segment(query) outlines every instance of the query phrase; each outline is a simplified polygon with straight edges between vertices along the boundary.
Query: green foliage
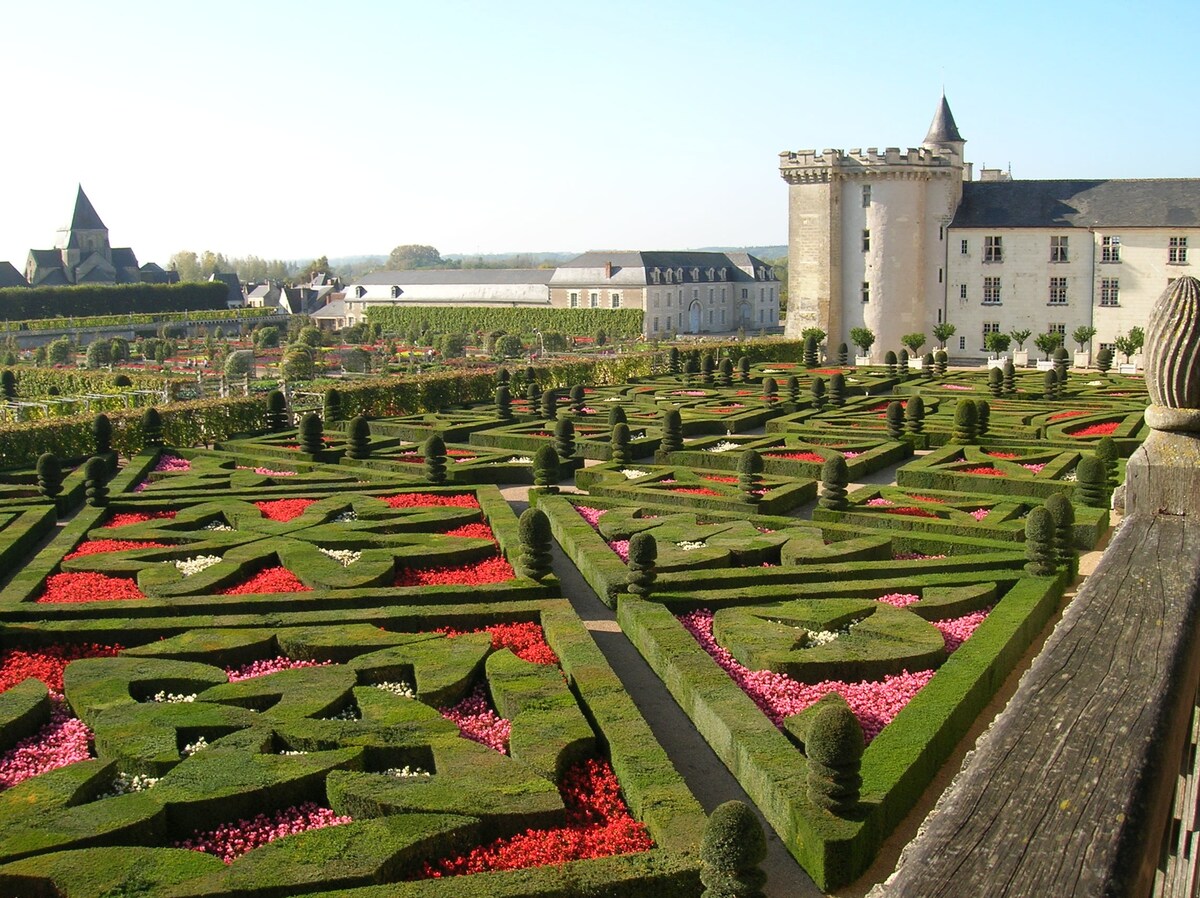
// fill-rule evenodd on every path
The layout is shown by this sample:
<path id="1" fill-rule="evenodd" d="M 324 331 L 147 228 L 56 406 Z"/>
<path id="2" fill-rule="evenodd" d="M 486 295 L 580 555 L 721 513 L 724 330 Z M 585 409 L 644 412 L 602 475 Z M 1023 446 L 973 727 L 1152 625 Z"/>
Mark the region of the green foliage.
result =
<path id="1" fill-rule="evenodd" d="M 314 412 L 309 412 L 303 416 L 300 422 L 298 432 L 301 451 L 315 456 L 320 454 L 324 449 L 323 434 L 323 426 L 320 416 Z"/>
<path id="2" fill-rule="evenodd" d="M 540 412 L 542 417 L 549 420 L 555 418 L 557 414 L 557 392 L 552 388 L 546 390 L 541 396 L 541 403 Z"/>
<path id="3" fill-rule="evenodd" d="M 850 330 L 850 336 L 851 342 L 861 350 L 863 355 L 869 354 L 871 348 L 875 342 L 876 336 L 871 329 L 864 327 L 855 327 Z"/>
<path id="4" fill-rule="evenodd" d="M 600 327 L 595 333 L 593 342 L 595 346 L 600 347 L 604 346 L 607 342 L 607 335 L 604 329 Z"/>
<path id="5" fill-rule="evenodd" d="M 36 468 L 39 493 L 46 498 L 53 499 L 62 492 L 63 473 L 60 461 L 53 453 L 46 452 L 38 457 Z"/>
<path id="6" fill-rule="evenodd" d="M 341 391 L 336 388 L 331 388 L 325 392 L 323 399 L 323 406 L 322 417 L 324 421 L 329 423 L 339 421 L 344 417 L 343 402 Z"/>
<path id="7" fill-rule="evenodd" d="M 350 420 L 348 427 L 348 456 L 352 459 L 365 459 L 370 457 L 371 451 L 371 434 L 368 419 L 364 416 L 359 415 Z"/>
<path id="8" fill-rule="evenodd" d="M 923 398 L 917 395 L 909 398 L 905 410 L 906 427 L 909 433 L 916 435 L 922 434 L 924 430 L 925 407 Z"/>
<path id="9" fill-rule="evenodd" d="M 558 493 L 559 470 L 560 462 L 559 457 L 553 445 L 547 443 L 540 446 L 534 456 L 533 470 L 535 486 L 548 493 Z"/>
<path id="10" fill-rule="evenodd" d="M 495 394 L 495 405 L 497 416 L 503 421 L 509 421 L 513 420 L 511 391 L 507 384 L 501 383 L 496 387 Z"/>
<path id="11" fill-rule="evenodd" d="M 844 342 L 839 344 L 837 352 L 837 364 L 843 366 L 849 363 L 849 350 L 848 345 Z"/>
<path id="12" fill-rule="evenodd" d="M 964 398 L 959 400 L 955 408 L 954 426 L 952 441 L 963 445 L 975 442 L 978 435 L 978 407 L 973 399 Z"/>
<path id="13" fill-rule="evenodd" d="M 266 423 L 267 429 L 272 432 L 282 432 L 290 426 L 291 416 L 288 410 L 286 398 L 281 390 L 272 390 L 268 395 L 267 400 Z"/>
<path id="14" fill-rule="evenodd" d="M 288 350 L 284 356 L 281 367 L 282 378 L 289 381 L 300 380 L 311 380 L 315 372 L 313 355 L 310 349 L 304 344 L 297 344 Z"/>
<path id="15" fill-rule="evenodd" d="M 907 334 L 901 336 L 901 342 L 914 356 L 920 353 L 920 349 L 926 344 L 926 337 L 925 333 L 915 332 Z"/>
<path id="16" fill-rule="evenodd" d="M 934 355 L 934 370 L 935 376 L 940 378 L 946 376 L 948 365 L 948 353 L 943 350 L 939 350 Z"/>
<path id="17" fill-rule="evenodd" d="M 618 422 L 611 428 L 610 445 L 610 459 L 613 464 L 623 467 L 628 466 L 631 461 L 630 442 L 631 438 L 629 426 L 623 422 Z"/>
<path id="18" fill-rule="evenodd" d="M 1073 341 L 1077 343 L 1080 352 L 1085 351 L 1087 345 L 1095 336 L 1098 330 L 1093 326 L 1082 325 L 1074 329 L 1071 336 Z"/>
<path id="19" fill-rule="evenodd" d="M 574 425 L 570 418 L 564 416 L 557 419 L 554 432 L 554 449 L 562 461 L 567 461 L 573 458 L 576 452 L 575 433 Z"/>
<path id="20" fill-rule="evenodd" d="M 1103 374 L 1107 374 L 1111 370 L 1113 363 L 1113 351 L 1106 346 L 1097 353 L 1096 362 L 1097 369 Z"/>
<path id="21" fill-rule="evenodd" d="M 460 358 L 465 356 L 468 343 L 466 335 L 462 332 L 445 333 L 440 339 L 437 347 L 438 351 L 443 358 Z M 385 329 L 388 326 L 384 322 Z"/>
<path id="22" fill-rule="evenodd" d="M 528 405 L 528 412 L 532 414 L 541 404 L 543 394 L 536 381 L 530 380 L 526 388 L 526 398 Z"/>
<path id="23" fill-rule="evenodd" d="M 898 357 L 894 351 L 888 350 L 884 356 L 884 362 L 888 378 L 895 378 L 897 374 Z"/>
<path id="24" fill-rule="evenodd" d="M 846 462 L 841 453 L 835 453 L 824 461 L 822 465 L 821 476 L 822 483 L 819 503 L 821 507 L 831 510 L 839 511 L 846 510 L 849 506 L 847 498 L 847 488 L 849 481 L 849 474 Z"/>
<path id="25" fill-rule="evenodd" d="M 829 401 L 835 407 L 844 407 L 847 396 L 845 376 L 842 372 L 837 372 L 830 376 L 829 385 Z"/>
<path id="26" fill-rule="evenodd" d="M 1004 394 L 1004 379 L 1002 369 L 997 367 L 991 367 L 988 373 L 988 383 L 989 391 L 994 398 L 1001 398 Z"/>
<path id="27" fill-rule="evenodd" d="M 154 407 L 148 407 L 143 413 L 141 419 L 141 428 L 143 439 L 143 446 L 160 446 L 163 442 L 163 426 L 160 412 Z"/>
<path id="28" fill-rule="evenodd" d="M 59 317 L 226 309 L 227 305 L 227 288 L 224 283 L 204 283 L 92 285 L 0 289 L 0 307 L 5 308 L 5 316 L 11 319 L 47 319 Z"/>
<path id="29" fill-rule="evenodd" d="M 585 392 L 585 388 L 583 384 L 576 384 L 570 388 L 569 395 L 573 411 L 577 414 L 581 414 L 586 401 Z"/>
<path id="30" fill-rule="evenodd" d="M 816 711 L 806 733 L 805 750 L 808 764 L 807 775 L 807 797 L 816 805 L 839 816 L 848 816 L 857 807 L 862 781 L 860 771 L 864 745 L 863 731 L 854 713 L 845 702 L 830 701 Z"/>
<path id="31" fill-rule="evenodd" d="M 1056 563 L 1073 571 L 1076 563 L 1073 532 L 1075 520 L 1074 507 L 1065 493 L 1056 493 L 1045 500 L 1045 507 L 1053 517 L 1055 525 L 1055 541 Z"/>
<path id="32" fill-rule="evenodd" d="M 778 394 L 778 384 L 775 378 L 769 376 L 763 379 L 762 386 L 764 399 L 768 401 L 772 401 L 776 399 Z"/>
<path id="33" fill-rule="evenodd" d="M 627 423 L 627 415 L 622 405 L 618 403 L 611 406 L 608 417 L 607 423 L 610 428 L 621 423 Z"/>
<path id="34" fill-rule="evenodd" d="M 128 340 L 121 337 L 113 337 L 109 342 L 110 359 L 115 363 L 127 361 L 130 359 L 130 349 Z"/>
<path id="35" fill-rule="evenodd" d="M 1105 472 L 1105 482 L 1106 490 L 1111 493 L 1118 485 L 1118 463 L 1119 453 L 1116 441 L 1110 436 L 1101 437 L 1096 443 L 1094 451 L 1095 455 L 1103 464 Z"/>
<path id="36" fill-rule="evenodd" d="M 819 327 L 813 326 L 802 329 L 800 336 L 801 340 L 806 342 L 811 337 L 818 346 L 826 339 L 827 332 Z"/>
<path id="37" fill-rule="evenodd" d="M 553 330 L 547 331 L 543 330 L 541 334 L 541 344 L 547 352 L 565 352 L 569 347 L 567 335 L 560 330 Z"/>
<path id="38" fill-rule="evenodd" d="M 255 363 L 253 350 L 235 350 L 226 357 L 223 368 L 225 376 L 230 379 L 240 379 L 253 374 Z"/>
<path id="39" fill-rule="evenodd" d="M 763 488 L 762 475 L 764 464 L 761 454 L 753 449 L 747 449 L 740 454 L 738 465 L 738 482 L 741 500 L 747 503 L 756 504 L 761 500 L 761 493 Z"/>
<path id="40" fill-rule="evenodd" d="M 766 858 L 767 850 L 764 830 L 753 810 L 742 801 L 732 800 L 717 807 L 712 814 L 705 829 L 700 851 L 701 867 L 701 882 L 706 887 L 700 898 L 761 898 L 767 878 L 759 866 Z"/>
<path id="41" fill-rule="evenodd" d="M 894 400 L 888 403 L 886 411 L 886 424 L 889 439 L 896 440 L 902 439 L 905 429 L 905 413 L 904 404 L 898 400 Z"/>
<path id="42" fill-rule="evenodd" d="M 813 405 L 819 410 L 822 409 L 827 401 L 826 383 L 824 378 L 818 376 L 811 379 L 810 390 Z"/>
<path id="43" fill-rule="evenodd" d="M 948 322 L 943 322 L 936 325 L 932 331 L 934 338 L 938 341 L 939 347 L 944 349 L 948 340 L 956 333 L 956 326 Z"/>
<path id="44" fill-rule="evenodd" d="M 1104 462 L 1094 455 L 1085 453 L 1080 459 L 1076 467 L 1078 486 L 1077 494 L 1082 504 L 1089 507 L 1100 508 L 1106 507 L 1108 503 L 1108 492 L 1106 488 L 1107 478 Z"/>
<path id="45" fill-rule="evenodd" d="M 426 478 L 434 485 L 444 484 L 446 480 L 447 461 L 445 440 L 438 434 L 434 433 L 428 437 L 423 446 L 422 452 L 424 459 Z"/>
<path id="46" fill-rule="evenodd" d="M 818 362 L 818 345 L 817 341 L 813 335 L 810 334 L 804 338 L 803 363 L 808 368 L 813 368 L 817 366 Z"/>
<path id="47" fill-rule="evenodd" d="M 1002 371 L 1003 385 L 1003 392 L 1005 396 L 1013 396 L 1016 391 L 1016 370 L 1011 358 L 1005 361 Z"/>
<path id="48" fill-rule="evenodd" d="M 657 541 L 650 531 L 641 531 L 632 536 L 629 544 L 627 590 L 630 594 L 645 599 L 651 593 L 656 576 Z"/>
<path id="49" fill-rule="evenodd" d="M 93 451 L 94 455 L 104 455 L 112 451 L 112 436 L 113 430 L 111 421 L 107 415 L 100 413 L 95 416 L 92 421 Z"/>
<path id="50" fill-rule="evenodd" d="M 73 345 L 69 339 L 64 337 L 60 337 L 49 344 L 47 350 L 47 358 L 50 363 L 55 365 L 68 363 L 74 351 Z"/>
<path id="51" fill-rule="evenodd" d="M 985 399 L 976 399 L 977 417 L 976 431 L 977 435 L 982 437 L 987 434 L 990 427 L 990 403 Z"/>
<path id="52" fill-rule="evenodd" d="M 662 436 L 660 446 L 660 453 L 664 455 L 673 452 L 680 451 L 683 447 L 683 437 L 681 416 L 678 409 L 669 409 L 663 414 L 662 425 Z"/>
<path id="53" fill-rule="evenodd" d="M 1144 347 L 1145 337 L 1145 332 L 1143 328 L 1139 326 L 1134 326 L 1130 328 L 1128 337 L 1133 347 L 1135 353 L 1139 351 Z"/>
<path id="54" fill-rule="evenodd" d="M 701 362 L 701 370 L 702 382 L 706 385 L 712 385 L 714 381 L 715 359 L 711 353 L 705 352 L 702 357 Z"/>
<path id="55" fill-rule="evenodd" d="M 279 328 L 274 326 L 264 326 L 257 329 L 254 333 L 254 342 L 256 347 L 260 349 L 275 348 L 280 345 L 280 335 Z"/>
<path id="56" fill-rule="evenodd" d="M 85 360 L 88 368 L 95 369 L 110 364 L 111 360 L 111 353 L 110 344 L 100 339 L 97 339 L 88 344 L 85 354 Z"/>
<path id="57" fill-rule="evenodd" d="M 14 372 L 10 369 L 5 369 L 0 375 L 0 391 L 6 400 L 15 400 L 17 397 L 17 380 Z"/>
<path id="58" fill-rule="evenodd" d="M 1000 332 L 989 332 L 985 338 L 985 348 L 990 352 L 997 355 L 1007 352 L 1011 343 L 1011 336 Z"/>
<path id="59" fill-rule="evenodd" d="M 1063 339 L 1063 335 L 1056 332 L 1046 332 L 1036 335 L 1034 342 L 1039 351 L 1043 352 L 1047 360 L 1049 360 L 1053 351 L 1062 345 Z"/>
<path id="60" fill-rule="evenodd" d="M 743 355 L 738 360 L 737 364 L 739 380 L 744 383 L 749 382 L 750 368 L 750 362 L 748 357 Z"/>
<path id="61" fill-rule="evenodd" d="M 671 346 L 668 353 L 668 373 L 676 376 L 682 373 L 682 366 L 681 357 L 678 347 Z"/>
<path id="62" fill-rule="evenodd" d="M 800 379 L 793 375 L 787 378 L 786 382 L 788 401 L 794 404 L 800 403 Z"/>
<path id="63" fill-rule="evenodd" d="M 370 369 L 371 357 L 370 353 L 359 347 L 351 347 L 342 351 L 340 355 L 341 366 L 344 371 L 355 373 L 367 373 Z"/>
<path id="64" fill-rule="evenodd" d="M 524 347 L 520 336 L 513 334 L 505 334 L 498 339 L 495 344 L 495 355 L 501 358 L 514 358 L 520 356 L 524 351 Z"/>
<path id="65" fill-rule="evenodd" d="M 387 333 L 403 333 L 426 321 L 430 329 L 444 333 L 459 333 L 502 330 L 510 334 L 532 334 L 536 328 L 546 333 L 560 331 L 573 336 L 594 335 L 601 327 L 609 337 L 630 338 L 642 334 L 643 311 L 639 309 L 590 309 L 464 308 L 407 308 L 385 307 L 367 309 L 368 323 L 379 323 Z"/>
<path id="66" fill-rule="evenodd" d="M 1028 561 L 1025 567 L 1026 572 L 1034 576 L 1050 576 L 1055 572 L 1057 559 L 1055 525 L 1054 517 L 1044 506 L 1037 506 L 1030 511 L 1026 519 L 1025 536 L 1026 557 Z"/>
<path id="67" fill-rule="evenodd" d="M 88 506 L 96 507 L 105 507 L 108 502 L 108 491 L 107 484 L 109 469 L 108 460 L 94 455 L 86 461 L 84 468 L 85 487 Z"/>
<path id="68" fill-rule="evenodd" d="M 549 518 L 544 512 L 534 506 L 523 511 L 519 519 L 519 532 L 521 549 L 518 564 L 518 570 L 521 576 L 540 581 L 546 578 L 552 572 L 552 546 L 553 540 Z"/>
<path id="69" fill-rule="evenodd" d="M 1052 368 L 1044 371 L 1043 384 L 1043 398 L 1048 401 L 1053 401 L 1059 397 L 1059 376 L 1056 370 Z"/>
<path id="70" fill-rule="evenodd" d="M 296 342 L 314 348 L 318 348 L 322 346 L 323 342 L 323 335 L 321 331 L 318 327 L 311 325 L 306 325 L 299 330 L 296 336 Z"/>
<path id="71" fill-rule="evenodd" d="M 1024 351 L 1024 343 L 1032 335 L 1032 331 L 1028 329 L 1015 329 L 1008 334 L 1016 344 L 1017 342 L 1018 351 Z"/>

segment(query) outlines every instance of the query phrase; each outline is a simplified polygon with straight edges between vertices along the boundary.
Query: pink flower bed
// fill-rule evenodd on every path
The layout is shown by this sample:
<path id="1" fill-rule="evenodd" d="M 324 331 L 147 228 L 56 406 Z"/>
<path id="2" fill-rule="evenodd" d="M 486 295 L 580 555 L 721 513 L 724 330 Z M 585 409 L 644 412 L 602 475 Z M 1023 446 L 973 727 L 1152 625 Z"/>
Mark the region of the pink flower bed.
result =
<path id="1" fill-rule="evenodd" d="M 1035 474 L 1040 473 L 1045 467 L 1047 463 L 1022 463 L 1021 466 Z"/>
<path id="2" fill-rule="evenodd" d="M 876 601 L 887 604 L 899 608 L 903 608 L 920 601 L 920 596 L 913 594 L 893 593 L 878 597 Z"/>
<path id="3" fill-rule="evenodd" d="M 90 758 L 91 731 L 83 722 L 71 716 L 64 703 L 55 700 L 51 713 L 51 720 L 35 734 L 22 740 L 13 748 L 0 757 L 0 787 L 8 788 L 39 774 Z"/>
<path id="4" fill-rule="evenodd" d="M 863 453 L 848 450 L 841 453 L 844 459 L 849 460 L 859 457 Z"/>
<path id="5" fill-rule="evenodd" d="M 894 502 L 884 497 L 876 497 L 869 500 L 864 504 L 869 507 L 889 507 L 894 506 Z"/>
<path id="6" fill-rule="evenodd" d="M 1075 437 L 1110 436 L 1119 428 L 1119 422 L 1105 422 L 1091 425 L 1071 431 L 1066 431 L 1067 435 Z"/>
<path id="7" fill-rule="evenodd" d="M 972 387 L 958 384 L 943 384 L 942 389 L 961 391 L 968 391 L 973 389 Z"/>
<path id="8" fill-rule="evenodd" d="M 180 457 L 168 454 L 163 454 L 158 460 L 152 470 L 156 472 L 167 472 L 174 473 L 190 471 L 191 465 L 189 461 Z"/>
<path id="9" fill-rule="evenodd" d="M 508 754 L 508 744 L 511 728 L 511 722 L 499 716 L 490 706 L 485 686 L 479 685 L 465 698 L 454 706 L 439 709 L 441 715 L 457 725 L 463 737 L 484 745 L 502 754 Z"/>
<path id="10" fill-rule="evenodd" d="M 328 666 L 331 662 L 320 662 L 308 660 L 294 660 L 281 655 L 271 659 L 255 661 L 235 668 L 226 668 L 225 672 L 230 682 L 237 682 L 288 670 L 311 667 Z"/>
<path id="11" fill-rule="evenodd" d="M 899 515 L 929 518 L 937 518 L 940 516 L 935 513 L 915 506 L 903 506 L 887 509 L 886 513 Z"/>
<path id="12" fill-rule="evenodd" d="M 630 541 L 627 539 L 623 540 L 614 540 L 608 541 L 609 548 L 619 556 L 623 562 L 628 563 L 629 557 L 629 549 Z"/>
<path id="13" fill-rule="evenodd" d="M 987 608 L 961 617 L 933 622 L 934 626 L 938 628 L 942 633 L 948 653 L 953 653 L 967 640 L 987 617 L 992 608 Z"/>
<path id="14" fill-rule="evenodd" d="M 145 598 L 132 579 L 121 577 L 113 577 L 93 572 L 67 572 L 52 575 L 47 578 L 42 595 L 36 599 L 36 603 L 88 603 L 93 602 L 141 599 Z"/>
<path id="15" fill-rule="evenodd" d="M 228 865 L 247 852 L 289 835 L 353 822 L 350 816 L 338 816 L 330 809 L 308 802 L 276 812 L 272 815 L 260 814 L 251 819 L 242 819 L 230 824 L 223 824 L 214 830 L 194 832 L 190 838 L 174 843 L 174 847 L 188 849 L 214 855 Z"/>
<path id="16" fill-rule="evenodd" d="M 979 508 L 969 513 L 977 522 L 984 520 L 989 513 L 989 509 L 983 508 Z"/>
<path id="17" fill-rule="evenodd" d="M 606 509 L 598 509 L 586 506 L 575 506 L 577 513 L 586 520 L 593 529 L 597 528 L 599 518 L 605 513 Z"/>
<path id="18" fill-rule="evenodd" d="M 677 391 L 673 391 L 671 395 L 675 395 L 693 397 L 703 397 L 708 395 L 707 391 L 701 390 L 679 390 Z"/>
<path id="19" fill-rule="evenodd" d="M 932 555 L 916 552 L 908 552 L 906 553 L 897 553 L 893 555 L 893 560 L 903 561 L 912 560 L 918 560 L 941 559 L 948 556 L 941 554 Z"/>
<path id="20" fill-rule="evenodd" d="M 292 471 L 273 470 L 265 467 L 256 467 L 252 469 L 247 466 L 236 466 L 236 470 L 252 470 L 256 474 L 263 476 L 283 477 L 290 476 L 296 476 L 298 472 Z"/>
<path id="21" fill-rule="evenodd" d="M 809 707 L 830 691 L 836 691 L 845 698 L 861 724 L 868 744 L 934 675 L 932 670 L 888 676 L 882 680 L 851 683 L 842 681 L 826 681 L 815 684 L 802 684 L 785 675 L 764 671 L 752 671 L 736 661 L 729 652 L 716 642 L 712 634 L 713 611 L 702 609 L 680 616 L 680 621 L 714 659 L 778 727 L 784 719 Z"/>

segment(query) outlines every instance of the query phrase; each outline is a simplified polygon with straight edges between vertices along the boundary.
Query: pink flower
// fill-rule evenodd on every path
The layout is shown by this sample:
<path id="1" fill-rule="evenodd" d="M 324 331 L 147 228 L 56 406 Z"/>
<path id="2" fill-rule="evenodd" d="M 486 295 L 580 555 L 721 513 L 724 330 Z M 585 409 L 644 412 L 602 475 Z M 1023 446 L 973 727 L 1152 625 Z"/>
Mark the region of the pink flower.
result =
<path id="1" fill-rule="evenodd" d="M 599 519 L 607 510 L 579 505 L 574 508 L 579 515 L 585 519 L 593 529 L 597 528 Z"/>
<path id="2" fill-rule="evenodd" d="M 912 604 L 920 600 L 920 596 L 913 594 L 893 593 L 878 597 L 877 601 L 891 605 L 898 608 L 902 608 Z"/>
<path id="3" fill-rule="evenodd" d="M 870 507 L 889 507 L 894 506 L 894 502 L 882 497 L 877 497 L 869 500 L 864 504 Z"/>
<path id="4" fill-rule="evenodd" d="M 508 754 L 508 744 L 511 728 L 511 722 L 499 716 L 490 706 L 485 687 L 481 684 L 469 695 L 457 704 L 451 707 L 439 709 L 443 717 L 452 721 L 458 726 L 463 737 L 487 746 L 502 754 Z"/>
<path id="5" fill-rule="evenodd" d="M 90 758 L 91 731 L 83 722 L 71 716 L 64 703 L 60 701 L 53 701 L 50 722 L 45 725 L 34 735 L 22 740 L 0 758 L 0 787 L 10 787 L 39 774 Z"/>
<path id="6" fill-rule="evenodd" d="M 961 617 L 933 622 L 934 626 L 942 632 L 948 653 L 953 653 L 966 641 L 987 617 L 991 611 L 990 607 L 982 610 L 970 613 Z"/>
<path id="7" fill-rule="evenodd" d="M 353 822 L 350 816 L 338 816 L 330 809 L 308 802 L 301 805 L 287 808 L 270 815 L 260 814 L 251 819 L 242 819 L 230 824 L 223 824 L 211 831 L 195 831 L 190 838 L 174 843 L 174 847 L 189 849 L 215 855 L 228 864 L 247 852 L 280 838 L 294 834 Z"/>
<path id="8" fill-rule="evenodd" d="M 1040 473 L 1046 465 L 1046 463 L 1022 463 L 1021 466 L 1035 474 Z"/>
<path id="9" fill-rule="evenodd" d="M 282 671 L 309 667 L 328 666 L 331 662 L 321 662 L 306 660 L 294 660 L 281 655 L 271 659 L 255 661 L 235 668 L 227 668 L 225 672 L 230 682 L 236 682 L 267 675 Z"/>
<path id="10" fill-rule="evenodd" d="M 152 470 L 156 472 L 185 472 L 191 470 L 191 465 L 189 461 L 180 457 L 169 454 L 165 454 L 160 457 Z"/>
<path id="11" fill-rule="evenodd" d="M 607 543 L 610 549 L 618 555 L 624 563 L 628 563 L 629 555 L 629 549 L 630 541 L 627 539 L 623 540 L 612 540 Z"/>
<path id="12" fill-rule="evenodd" d="M 989 513 L 989 509 L 983 508 L 979 508 L 969 513 L 977 522 L 985 519 Z"/>

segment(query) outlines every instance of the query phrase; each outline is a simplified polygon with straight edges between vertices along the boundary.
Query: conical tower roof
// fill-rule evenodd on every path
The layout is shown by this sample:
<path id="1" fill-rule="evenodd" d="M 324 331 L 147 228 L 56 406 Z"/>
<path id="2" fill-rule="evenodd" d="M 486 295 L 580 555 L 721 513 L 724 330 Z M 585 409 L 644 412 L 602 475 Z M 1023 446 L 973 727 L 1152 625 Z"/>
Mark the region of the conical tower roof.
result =
<path id="1" fill-rule="evenodd" d="M 930 145 L 956 143 L 965 143 L 965 139 L 960 134 L 945 96 L 944 92 L 923 144 Z"/>
<path id="2" fill-rule="evenodd" d="M 99 217 L 93 206 L 80 185 L 78 189 L 73 215 L 68 227 L 69 231 L 84 230 L 106 230 L 106 227 Z"/>

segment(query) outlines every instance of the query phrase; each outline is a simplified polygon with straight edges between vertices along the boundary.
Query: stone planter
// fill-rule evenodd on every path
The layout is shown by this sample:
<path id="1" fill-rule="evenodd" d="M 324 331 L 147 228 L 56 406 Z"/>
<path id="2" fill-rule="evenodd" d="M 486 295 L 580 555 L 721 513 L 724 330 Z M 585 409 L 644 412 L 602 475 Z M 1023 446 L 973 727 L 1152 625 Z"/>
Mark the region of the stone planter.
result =
<path id="1" fill-rule="evenodd" d="M 1025 350 L 1018 350 L 1013 352 L 1012 356 L 1014 367 L 1028 367 L 1029 363 L 1029 353 Z"/>
<path id="2" fill-rule="evenodd" d="M 855 355 L 855 366 L 869 366 L 871 363 L 871 355 Z"/>
<path id="3" fill-rule="evenodd" d="M 913 358 L 908 359 L 908 366 L 910 370 L 919 371 L 923 370 L 923 357 Z"/>
<path id="4" fill-rule="evenodd" d="M 1083 369 L 1090 367 L 1091 361 L 1090 351 L 1085 351 L 1081 352 L 1075 352 L 1073 356 L 1073 367 Z"/>
<path id="5" fill-rule="evenodd" d="M 1053 360 L 1036 360 L 1036 369 L 1039 371 L 1046 371 L 1054 368 L 1054 364 Z"/>

